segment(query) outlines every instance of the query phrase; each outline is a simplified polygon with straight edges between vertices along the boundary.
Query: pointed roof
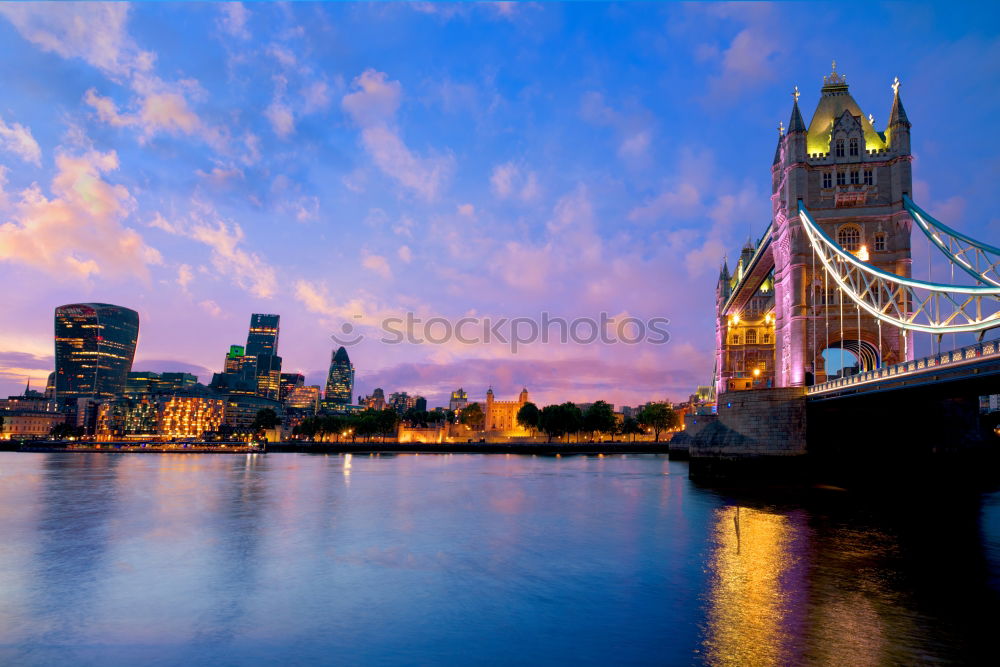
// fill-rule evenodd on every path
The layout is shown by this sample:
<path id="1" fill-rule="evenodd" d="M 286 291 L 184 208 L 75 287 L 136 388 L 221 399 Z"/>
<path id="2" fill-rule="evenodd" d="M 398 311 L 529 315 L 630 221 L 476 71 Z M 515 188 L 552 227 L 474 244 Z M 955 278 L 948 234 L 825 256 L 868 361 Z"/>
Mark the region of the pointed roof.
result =
<path id="1" fill-rule="evenodd" d="M 849 92 L 846 77 L 836 71 L 836 64 L 834 60 L 833 70 L 831 74 L 823 78 L 824 84 L 821 89 L 821 96 L 808 127 L 807 140 L 807 153 L 826 153 L 830 151 L 831 135 L 835 121 L 843 115 L 844 111 L 849 111 L 851 115 L 859 118 L 865 140 L 866 148 L 870 150 L 887 148 L 883 137 L 878 133 Z"/>
<path id="2" fill-rule="evenodd" d="M 340 346 L 336 351 L 333 357 L 333 363 L 350 363 L 349 357 L 346 350 L 344 346 Z"/>
<path id="3" fill-rule="evenodd" d="M 803 120 L 798 104 L 798 99 L 800 94 L 796 85 L 793 95 L 793 107 L 789 123 L 788 132 L 803 132 L 807 130 Z"/>
<path id="4" fill-rule="evenodd" d="M 893 127 L 899 125 L 903 125 L 910 126 L 908 119 L 899 94 L 899 89 L 900 85 L 898 77 L 896 77 L 892 86 L 894 90 L 894 97 L 889 122 L 889 127 Z"/>
<path id="5" fill-rule="evenodd" d="M 728 282 L 731 276 L 729 271 L 727 258 L 724 258 L 721 269 L 720 268 L 719 281 L 722 282 Z"/>

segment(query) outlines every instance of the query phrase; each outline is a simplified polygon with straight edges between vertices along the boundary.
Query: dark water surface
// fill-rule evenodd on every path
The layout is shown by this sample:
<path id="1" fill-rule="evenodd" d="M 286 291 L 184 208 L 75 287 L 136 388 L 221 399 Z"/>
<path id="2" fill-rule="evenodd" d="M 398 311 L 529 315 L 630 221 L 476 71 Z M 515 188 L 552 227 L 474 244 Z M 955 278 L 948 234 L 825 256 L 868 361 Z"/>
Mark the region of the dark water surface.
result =
<path id="1" fill-rule="evenodd" d="M 0 665 L 473 664 L 609 664 L 858 665 L 991 662 L 1000 618 L 1000 493 L 958 493 L 933 483 L 879 499 L 831 489 L 792 494 L 744 494 L 700 488 L 687 480 L 687 466 L 656 455 L 558 458 L 493 455 L 144 455 L 0 453 Z"/>

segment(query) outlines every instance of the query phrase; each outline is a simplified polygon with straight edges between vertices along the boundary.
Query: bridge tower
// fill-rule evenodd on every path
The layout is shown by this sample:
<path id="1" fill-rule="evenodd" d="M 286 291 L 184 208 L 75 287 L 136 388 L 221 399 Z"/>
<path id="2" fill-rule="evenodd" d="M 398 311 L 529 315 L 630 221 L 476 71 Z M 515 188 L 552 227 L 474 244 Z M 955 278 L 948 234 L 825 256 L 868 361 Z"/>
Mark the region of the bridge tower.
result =
<path id="1" fill-rule="evenodd" d="M 866 117 L 849 92 L 846 77 L 836 71 L 836 62 L 830 75 L 824 77 L 818 104 L 807 127 L 800 112 L 797 87 L 787 131 L 779 140 L 772 171 L 772 219 L 770 243 L 774 269 L 775 385 L 781 387 L 806 385 L 811 375 L 815 383 L 827 378 L 820 352 L 827 347 L 848 349 L 858 357 L 864 371 L 881 362 L 890 364 L 913 358 L 912 333 L 884 325 L 841 296 L 831 280 L 825 281 L 822 266 L 814 256 L 798 214 L 800 198 L 825 232 L 843 247 L 868 263 L 903 277 L 911 277 L 911 219 L 903 205 L 903 195 L 912 195 L 910 126 L 900 97 L 898 79 L 893 85 L 893 99 L 888 124 L 883 131 L 876 130 L 872 116 Z"/>

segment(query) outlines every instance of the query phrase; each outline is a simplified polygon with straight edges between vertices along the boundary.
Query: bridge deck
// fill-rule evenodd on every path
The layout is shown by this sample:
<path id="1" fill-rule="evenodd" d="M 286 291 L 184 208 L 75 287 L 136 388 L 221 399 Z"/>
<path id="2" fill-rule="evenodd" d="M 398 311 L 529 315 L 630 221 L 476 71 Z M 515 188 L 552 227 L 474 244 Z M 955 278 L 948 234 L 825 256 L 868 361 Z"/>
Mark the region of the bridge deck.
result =
<path id="1" fill-rule="evenodd" d="M 863 393 L 883 391 L 913 386 L 955 381 L 970 377 L 997 376 L 996 391 L 1000 394 L 1000 341 L 985 341 L 973 345 L 911 361 L 901 363 L 808 387 L 807 394 L 808 400 L 819 400 Z"/>

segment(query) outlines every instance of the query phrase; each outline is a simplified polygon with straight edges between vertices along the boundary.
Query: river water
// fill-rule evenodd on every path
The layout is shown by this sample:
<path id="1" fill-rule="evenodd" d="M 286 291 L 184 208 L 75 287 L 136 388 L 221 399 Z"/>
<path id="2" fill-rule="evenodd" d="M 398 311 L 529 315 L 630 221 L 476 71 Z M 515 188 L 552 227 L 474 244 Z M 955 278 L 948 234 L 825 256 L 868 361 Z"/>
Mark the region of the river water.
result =
<path id="1" fill-rule="evenodd" d="M 593 664 L 869 665 L 991 661 L 1000 612 L 1000 493 L 956 492 L 930 482 L 910 494 L 864 495 L 831 488 L 791 493 L 718 491 L 689 482 L 686 465 L 659 456 L 317 455 L 0 454 L 0 665 Z"/>

